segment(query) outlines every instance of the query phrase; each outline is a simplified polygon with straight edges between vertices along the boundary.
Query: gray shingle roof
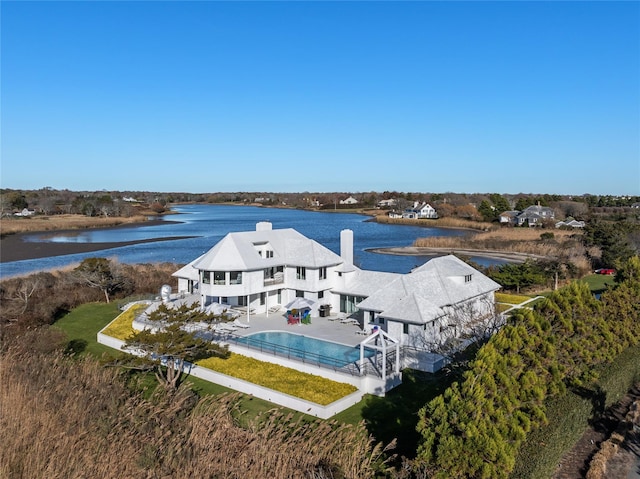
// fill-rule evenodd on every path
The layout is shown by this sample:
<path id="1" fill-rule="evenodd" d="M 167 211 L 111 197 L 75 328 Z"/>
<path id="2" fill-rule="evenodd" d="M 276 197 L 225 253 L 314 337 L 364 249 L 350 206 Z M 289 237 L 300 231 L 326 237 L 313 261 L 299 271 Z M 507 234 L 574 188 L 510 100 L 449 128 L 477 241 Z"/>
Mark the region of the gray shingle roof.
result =
<path id="1" fill-rule="evenodd" d="M 433 259 L 406 275 L 398 275 L 396 279 L 371 295 L 359 304 L 360 308 L 379 312 L 381 316 L 421 324 L 431 321 L 444 314 L 443 308 L 499 289 L 500 285 L 454 256 L 450 255 Z M 470 282 L 464 279 L 471 275 Z"/>
<path id="2" fill-rule="evenodd" d="M 342 263 L 343 259 L 338 255 L 315 241 L 307 238 L 293 229 L 270 230 L 229 233 L 210 250 L 192 263 L 196 269 L 211 271 L 219 270 L 230 271 L 250 271 L 278 265 L 292 265 L 308 267 L 330 266 Z M 261 257 L 256 249 L 255 244 L 268 243 L 274 254 L 271 258 Z"/>

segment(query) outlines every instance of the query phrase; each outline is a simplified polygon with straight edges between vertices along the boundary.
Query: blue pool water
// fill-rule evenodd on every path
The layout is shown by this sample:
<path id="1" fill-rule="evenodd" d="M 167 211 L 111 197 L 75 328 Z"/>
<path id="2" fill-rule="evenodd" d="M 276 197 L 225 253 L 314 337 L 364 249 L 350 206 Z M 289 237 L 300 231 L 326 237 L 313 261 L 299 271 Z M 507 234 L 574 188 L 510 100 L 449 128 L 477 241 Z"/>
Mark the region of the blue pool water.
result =
<path id="1" fill-rule="evenodd" d="M 301 335 L 284 332 L 259 332 L 237 339 L 236 342 L 254 349 L 275 354 L 326 366 L 341 368 L 360 359 L 360 347 L 352 347 Z M 375 351 L 364 349 L 365 357 L 370 357 L 374 355 Z"/>

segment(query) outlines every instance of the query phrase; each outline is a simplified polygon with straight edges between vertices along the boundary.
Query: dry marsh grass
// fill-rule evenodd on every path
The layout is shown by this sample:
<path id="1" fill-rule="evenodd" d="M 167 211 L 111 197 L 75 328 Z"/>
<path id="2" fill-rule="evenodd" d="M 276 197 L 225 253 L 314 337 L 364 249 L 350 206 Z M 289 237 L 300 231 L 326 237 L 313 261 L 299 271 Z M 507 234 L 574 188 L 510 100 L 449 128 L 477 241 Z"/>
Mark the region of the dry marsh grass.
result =
<path id="1" fill-rule="evenodd" d="M 88 217 L 83 215 L 63 214 L 65 215 L 43 216 L 39 216 L 24 218 L 3 218 L 0 222 L 0 233 L 3 235 L 30 232 L 83 229 L 89 228 L 118 226 L 123 224 L 138 223 L 146 221 L 147 216 L 143 215 L 128 217 Z"/>
<path id="2" fill-rule="evenodd" d="M 472 221 L 459 218 L 450 217 L 435 219 L 417 219 L 391 218 L 387 216 L 376 216 L 376 221 L 380 223 L 389 224 L 444 228 L 452 228 L 476 230 L 481 231 L 486 231 L 494 229 L 499 227 L 491 223 Z"/>
<path id="3" fill-rule="evenodd" d="M 436 237 L 418 238 L 413 245 L 417 247 L 456 249 L 464 249 L 527 254 L 552 258 L 567 258 L 581 270 L 587 271 L 591 268 L 586 256 L 586 250 L 579 238 L 581 232 L 558 230 L 554 230 L 552 239 L 542 240 L 540 235 L 548 231 L 533 228 L 503 228 L 495 230 L 487 231 L 461 237 Z"/>
<path id="4" fill-rule="evenodd" d="M 106 479 L 166 477 L 177 478 L 236 478 L 259 477 L 298 478 L 366 478 L 374 476 L 374 469 L 380 465 L 381 447 L 375 447 L 363 426 L 350 426 L 324 421 L 309 424 L 284 415 L 278 410 L 273 410 L 242 428 L 238 426 L 238 395 L 227 395 L 207 398 L 199 401 L 187 389 L 173 396 L 157 395 L 148 400 L 130 392 L 116 370 L 102 367 L 94 360 L 73 360 L 57 352 L 20 351 L 14 348 L 3 352 L 0 362 L 0 437 L 3 446 L 0 450 L 0 478 L 46 478 L 98 477 Z"/>

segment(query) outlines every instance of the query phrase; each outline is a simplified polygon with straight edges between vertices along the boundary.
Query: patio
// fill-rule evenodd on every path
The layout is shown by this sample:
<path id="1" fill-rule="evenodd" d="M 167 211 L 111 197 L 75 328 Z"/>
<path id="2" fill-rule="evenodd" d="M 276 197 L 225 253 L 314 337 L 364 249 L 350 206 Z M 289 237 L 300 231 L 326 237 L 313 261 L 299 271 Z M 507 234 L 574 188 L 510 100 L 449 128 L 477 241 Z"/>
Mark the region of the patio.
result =
<path id="1" fill-rule="evenodd" d="M 286 311 L 282 310 L 274 313 L 249 315 L 248 320 L 246 314 L 236 319 L 249 328 L 239 328 L 233 333 L 239 336 L 243 336 L 266 331 L 282 331 L 316 338 L 351 346 L 355 346 L 363 340 L 362 327 L 354 322 L 342 323 L 337 315 L 326 317 L 311 318 L 310 323 L 288 324 Z"/>
<path id="2" fill-rule="evenodd" d="M 272 310 L 268 313 L 256 314 L 240 306 L 228 306 L 228 312 L 236 317 L 235 321 L 223 324 L 227 329 L 226 333 L 232 333 L 237 336 L 243 336 L 266 331 L 282 331 L 316 338 L 350 346 L 355 346 L 362 342 L 368 334 L 363 329 L 361 321 L 348 317 L 343 313 L 332 314 L 325 317 L 314 317 L 307 323 L 288 324 L 286 308 L 283 307 L 276 311 Z M 199 303 L 200 299 L 198 295 L 173 294 L 169 301 L 175 305 Z M 234 323 L 240 322 L 241 327 Z"/>

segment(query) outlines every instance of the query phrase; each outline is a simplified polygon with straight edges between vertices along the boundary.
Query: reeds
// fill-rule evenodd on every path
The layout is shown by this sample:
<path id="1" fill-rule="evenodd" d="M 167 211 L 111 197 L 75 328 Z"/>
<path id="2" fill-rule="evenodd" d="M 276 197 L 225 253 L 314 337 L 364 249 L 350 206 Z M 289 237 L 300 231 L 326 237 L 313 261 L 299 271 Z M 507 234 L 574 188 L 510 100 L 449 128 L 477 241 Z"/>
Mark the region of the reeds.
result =
<path id="1" fill-rule="evenodd" d="M 109 227 L 133 223 L 138 223 L 146 221 L 147 216 L 141 215 L 129 217 L 90 217 L 82 215 L 64 214 L 65 215 L 43 216 L 38 216 L 26 218 L 3 218 L 0 222 L 0 232 L 2 235 L 28 232 L 35 232 L 59 230 L 69 230 L 90 228 L 97 227 Z"/>
<path id="2" fill-rule="evenodd" d="M 243 478 L 250 477 L 305 478 L 369 478 L 381 462 L 381 448 L 373 445 L 363 425 L 352 426 L 323 421 L 309 423 L 273 410 L 254 420 L 245 428 L 239 426 L 238 394 L 209 397 L 200 401 L 187 389 L 172 396 L 157 395 L 148 400 L 129 391 L 116 370 L 102 367 L 94 360 L 73 360 L 57 352 L 45 353 L 9 347 L 0 358 L 0 434 L 0 478 L 72 478 L 76 477 L 125 478 Z"/>
<path id="3" fill-rule="evenodd" d="M 415 247 L 486 250 L 529 254 L 548 257 L 560 257 L 569 255 L 577 258 L 585 255 L 585 249 L 574 232 L 557 230 L 553 232 L 554 236 L 551 240 L 541 240 L 541 231 L 533 228 L 505 228 L 459 237 L 428 237 L 416 239 L 414 243 Z"/>

